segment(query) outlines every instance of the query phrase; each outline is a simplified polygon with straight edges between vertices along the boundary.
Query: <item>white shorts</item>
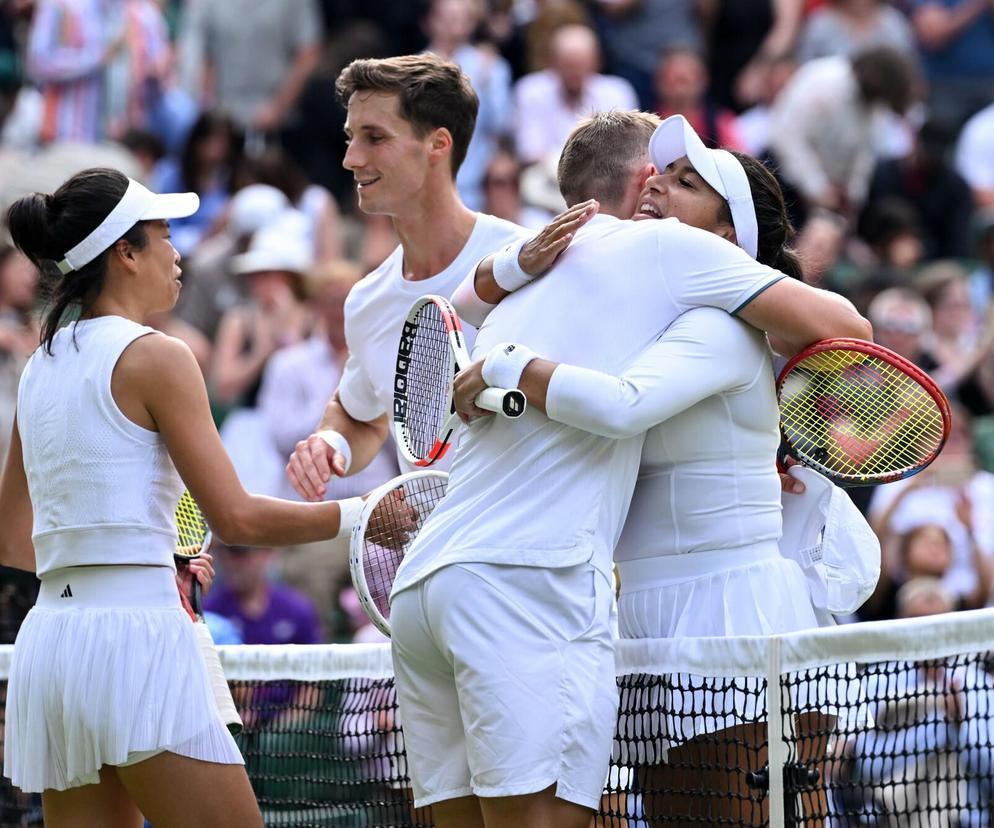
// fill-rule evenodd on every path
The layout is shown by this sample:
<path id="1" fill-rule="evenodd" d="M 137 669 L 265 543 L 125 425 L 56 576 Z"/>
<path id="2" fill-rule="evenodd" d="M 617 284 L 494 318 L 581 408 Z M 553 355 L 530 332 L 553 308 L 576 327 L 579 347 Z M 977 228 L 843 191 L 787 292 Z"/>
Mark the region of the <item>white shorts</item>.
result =
<path id="1" fill-rule="evenodd" d="M 44 575 L 36 606 L 29 612 L 16 638 L 7 694 L 4 772 L 22 791 L 61 790 L 99 782 L 100 767 L 131 765 L 164 751 L 215 763 L 242 764 L 241 754 L 217 712 L 204 663 L 199 652 L 192 621 L 181 605 L 173 569 L 163 567 L 127 566 L 98 566 L 58 569 Z"/>
<path id="2" fill-rule="evenodd" d="M 612 585 L 589 564 L 557 569 L 479 564 L 446 566 L 393 598 L 391 612 L 393 662 L 416 806 L 474 794 L 489 798 L 536 793 L 556 784 L 557 797 L 596 810 L 607 774 L 617 714 L 617 693 L 610 619 Z"/>

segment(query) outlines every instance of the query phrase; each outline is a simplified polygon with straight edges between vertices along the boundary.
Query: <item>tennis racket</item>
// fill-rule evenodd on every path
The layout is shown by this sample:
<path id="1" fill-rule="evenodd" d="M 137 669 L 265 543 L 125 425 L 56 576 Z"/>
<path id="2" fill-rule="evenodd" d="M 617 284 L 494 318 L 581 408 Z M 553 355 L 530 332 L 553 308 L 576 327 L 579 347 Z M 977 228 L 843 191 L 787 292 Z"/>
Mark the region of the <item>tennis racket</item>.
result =
<path id="1" fill-rule="evenodd" d="M 207 669 L 216 705 L 223 721 L 233 735 L 241 732 L 243 725 L 230 692 L 213 639 L 204 618 L 202 603 L 202 590 L 198 579 L 194 577 L 189 601 L 200 651 Z M 193 497 L 188 490 L 182 494 L 175 513 L 178 539 L 175 554 L 178 565 L 191 560 L 210 547 L 211 533 L 205 518 Z"/>
<path id="2" fill-rule="evenodd" d="M 395 365 L 393 418 L 395 441 L 403 457 L 414 466 L 426 467 L 438 461 L 446 452 L 453 432 L 459 421 L 453 402 L 452 382 L 456 372 L 470 366 L 470 361 L 460 320 L 448 300 L 436 295 L 427 295 L 415 301 L 404 323 Z M 487 388 L 475 399 L 478 407 L 512 418 L 522 416 L 526 407 L 525 395 L 519 390 Z"/>
<path id="3" fill-rule="evenodd" d="M 931 378 L 904 357 L 873 343 L 854 339 L 828 339 L 812 344 L 789 361 L 780 374 L 776 386 L 780 406 L 781 466 L 787 455 L 816 470 L 843 487 L 881 484 L 909 477 L 923 470 L 938 456 L 950 432 L 951 418 L 948 400 Z"/>
<path id="4" fill-rule="evenodd" d="M 367 497 L 363 509 L 352 530 L 349 561 L 352 581 L 363 607 L 373 624 L 386 635 L 390 635 L 389 616 L 390 612 L 389 599 L 396 573 L 408 550 L 426 520 L 446 492 L 448 474 L 442 471 L 422 470 L 408 473 L 392 479 L 378 488 Z"/>

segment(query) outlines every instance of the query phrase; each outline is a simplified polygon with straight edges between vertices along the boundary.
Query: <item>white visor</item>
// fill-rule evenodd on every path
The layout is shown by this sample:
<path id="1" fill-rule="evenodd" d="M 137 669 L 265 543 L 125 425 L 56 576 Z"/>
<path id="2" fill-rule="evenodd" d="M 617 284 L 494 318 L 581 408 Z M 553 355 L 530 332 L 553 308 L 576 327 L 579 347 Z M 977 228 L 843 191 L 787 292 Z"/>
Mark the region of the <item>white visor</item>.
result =
<path id="1" fill-rule="evenodd" d="M 738 245 L 756 259 L 758 246 L 758 228 L 754 205 L 747 175 L 741 163 L 730 153 L 724 150 L 709 150 L 682 115 L 673 115 L 662 122 L 651 137 L 649 147 L 651 160 L 660 173 L 670 164 L 685 155 L 697 173 L 716 191 L 725 199 L 729 206 Z"/>
<path id="2" fill-rule="evenodd" d="M 66 253 L 63 259 L 57 263 L 58 270 L 64 275 L 89 263 L 110 247 L 136 224 L 141 221 L 160 220 L 186 217 L 195 213 L 199 207 L 199 196 L 194 193 L 155 194 L 136 181 L 129 178 L 129 184 L 123 197 L 101 223 L 82 241 Z"/>

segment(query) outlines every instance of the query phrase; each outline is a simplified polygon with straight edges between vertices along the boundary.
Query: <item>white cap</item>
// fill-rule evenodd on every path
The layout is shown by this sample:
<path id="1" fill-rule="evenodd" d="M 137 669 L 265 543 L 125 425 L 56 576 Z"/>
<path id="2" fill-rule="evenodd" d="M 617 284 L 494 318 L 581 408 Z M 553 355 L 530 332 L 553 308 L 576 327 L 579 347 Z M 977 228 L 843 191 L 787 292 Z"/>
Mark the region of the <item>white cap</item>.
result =
<path id="1" fill-rule="evenodd" d="M 758 225 L 748 177 L 742 165 L 732 154 L 725 150 L 712 150 L 707 147 L 682 115 L 673 115 L 662 122 L 656 129 L 650 140 L 649 148 L 651 160 L 659 172 L 681 157 L 686 156 L 697 173 L 726 200 L 729 205 L 738 245 L 755 259 L 758 249 Z"/>
<path id="2" fill-rule="evenodd" d="M 231 198 L 229 212 L 231 228 L 236 236 L 248 235 L 256 232 L 271 222 L 285 209 L 290 206 L 287 196 L 277 188 L 264 184 L 251 184 L 237 191 Z"/>
<path id="3" fill-rule="evenodd" d="M 292 207 L 281 212 L 274 222 L 256 232 L 252 238 L 248 251 L 232 258 L 231 269 L 234 274 L 243 274 L 267 271 L 285 271 L 306 275 L 313 265 L 313 244 L 306 232 L 308 223 L 307 216 Z"/>
<path id="4" fill-rule="evenodd" d="M 186 217 L 195 213 L 199 207 L 199 196 L 195 193 L 155 194 L 136 181 L 129 178 L 129 184 L 120 201 L 94 230 L 78 244 L 66 253 L 62 260 L 56 263 L 59 270 L 63 275 L 86 265 L 110 247 L 140 221 L 161 220 Z"/>

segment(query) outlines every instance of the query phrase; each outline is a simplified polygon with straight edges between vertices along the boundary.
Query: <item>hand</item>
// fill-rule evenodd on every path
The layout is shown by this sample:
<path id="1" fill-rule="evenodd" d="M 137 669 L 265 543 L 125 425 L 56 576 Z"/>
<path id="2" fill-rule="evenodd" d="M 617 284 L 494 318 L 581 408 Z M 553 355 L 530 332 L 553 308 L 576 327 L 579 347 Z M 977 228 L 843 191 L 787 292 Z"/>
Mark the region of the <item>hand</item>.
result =
<path id="1" fill-rule="evenodd" d="M 193 578 L 197 579 L 201 586 L 202 594 L 206 597 L 211 587 L 215 574 L 212 555 L 206 552 L 201 552 L 198 557 L 192 558 L 178 568 L 176 577 L 178 586 L 182 594 L 188 596 L 192 593 Z"/>
<path id="2" fill-rule="evenodd" d="M 599 203 L 592 199 L 573 206 L 556 217 L 534 237 L 523 245 L 519 254 L 518 261 L 522 270 L 534 277 L 540 276 L 550 269 L 556 260 L 569 245 L 576 231 L 599 211 Z"/>
<path id="3" fill-rule="evenodd" d="M 345 476 L 345 468 L 346 458 L 315 433 L 297 443 L 285 470 L 288 478 L 295 490 L 308 501 L 318 502 L 323 499 L 326 489 L 326 485 L 332 474 L 341 477 Z"/>
<path id="4" fill-rule="evenodd" d="M 488 387 L 482 376 L 484 360 L 478 360 L 467 368 L 457 373 L 453 382 L 453 405 L 461 420 L 467 424 L 474 418 L 493 414 L 494 413 L 480 408 L 476 405 L 475 400 L 479 393 Z"/>
<path id="5" fill-rule="evenodd" d="M 803 494 L 805 490 L 805 486 L 803 482 L 786 473 L 779 473 L 782 491 L 788 493 L 798 495 Z"/>
<path id="6" fill-rule="evenodd" d="M 367 538 L 373 543 L 381 547 L 394 550 L 401 550 L 418 528 L 420 514 L 414 506 L 407 502 L 403 488 L 397 488 L 384 497 L 372 511 L 367 526 Z"/>

